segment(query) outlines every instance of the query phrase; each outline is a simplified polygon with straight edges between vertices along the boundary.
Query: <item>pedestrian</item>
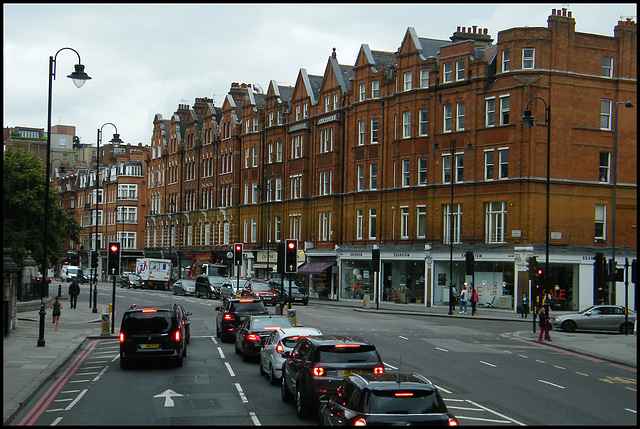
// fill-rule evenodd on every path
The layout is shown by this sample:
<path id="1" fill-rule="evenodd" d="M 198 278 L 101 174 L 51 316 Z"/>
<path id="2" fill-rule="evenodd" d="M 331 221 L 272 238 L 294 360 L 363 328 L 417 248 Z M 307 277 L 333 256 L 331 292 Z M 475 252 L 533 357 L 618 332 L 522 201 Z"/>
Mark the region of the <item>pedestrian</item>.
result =
<path id="1" fill-rule="evenodd" d="M 521 317 L 523 318 L 527 318 L 529 311 L 529 299 L 527 295 L 527 293 L 524 293 L 522 297 L 521 310 Z"/>
<path id="2" fill-rule="evenodd" d="M 60 301 L 59 300 L 59 296 L 56 296 L 54 301 L 51 306 L 53 310 L 52 314 L 53 318 L 53 322 L 55 325 L 55 330 L 58 330 L 58 326 L 59 320 L 61 313 L 62 305 Z"/>
<path id="3" fill-rule="evenodd" d="M 451 302 L 452 307 L 455 307 L 458 303 L 458 293 L 455 284 L 452 284 L 450 287 L 450 291 L 452 303 Z"/>
<path id="4" fill-rule="evenodd" d="M 476 307 L 478 300 L 479 302 L 479 297 L 477 291 L 475 290 L 475 286 L 472 285 L 471 301 L 472 309 L 472 316 L 474 316 L 476 312 Z"/>
<path id="5" fill-rule="evenodd" d="M 542 341 L 543 335 L 544 334 L 546 340 L 552 341 L 550 337 L 549 331 L 550 317 L 551 312 L 549 306 L 545 305 L 540 309 L 539 318 L 539 324 L 540 332 L 539 336 L 538 341 Z"/>
<path id="6" fill-rule="evenodd" d="M 467 304 L 468 296 L 467 291 L 465 286 L 462 286 L 462 290 L 460 296 L 460 314 L 463 314 L 463 307 L 464 309 L 464 314 L 468 313 L 467 312 Z"/>
<path id="7" fill-rule="evenodd" d="M 68 293 L 70 297 L 70 308 L 75 309 L 77 308 L 77 299 L 80 292 L 80 288 L 75 278 L 71 283 L 69 287 Z"/>

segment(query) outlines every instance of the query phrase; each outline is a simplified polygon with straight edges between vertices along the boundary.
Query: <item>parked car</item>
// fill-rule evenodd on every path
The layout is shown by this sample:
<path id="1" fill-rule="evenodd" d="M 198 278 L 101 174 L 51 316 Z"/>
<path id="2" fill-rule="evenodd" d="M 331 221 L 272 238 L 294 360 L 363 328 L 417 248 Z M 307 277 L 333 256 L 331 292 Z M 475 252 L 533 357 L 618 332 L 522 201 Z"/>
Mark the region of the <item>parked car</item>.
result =
<path id="1" fill-rule="evenodd" d="M 122 273 L 120 280 L 120 288 L 142 288 L 142 278 L 137 274 L 129 272 Z"/>
<path id="2" fill-rule="evenodd" d="M 292 351 L 283 353 L 284 362 L 282 371 L 281 398 L 283 402 L 288 402 L 295 398 L 296 412 L 299 418 L 305 418 L 318 408 L 320 392 L 328 394 L 334 393 L 344 378 L 353 373 L 363 374 L 367 373 L 380 374 L 384 373 L 384 365 L 374 345 L 364 338 L 341 335 L 322 335 L 301 338 Z"/>
<path id="3" fill-rule="evenodd" d="M 277 305 L 277 298 L 276 294 L 269 285 L 268 280 L 250 279 L 244 286 L 241 290 L 241 297 L 253 297 L 262 299 L 266 304 Z"/>
<path id="4" fill-rule="evenodd" d="M 196 279 L 195 284 L 195 293 L 196 297 L 205 296 L 210 299 L 213 298 L 221 298 L 221 286 L 225 279 L 224 277 L 218 276 L 199 275 Z"/>
<path id="5" fill-rule="evenodd" d="M 241 299 L 233 298 L 231 299 L 225 299 L 222 306 L 214 308 L 218 312 L 216 318 L 216 336 L 223 341 L 235 338 L 235 331 L 246 317 L 253 314 L 268 314 L 268 311 L 261 299 L 253 298 L 245 298 Z"/>
<path id="6" fill-rule="evenodd" d="M 291 282 L 291 300 L 289 297 L 289 285 L 290 283 L 287 279 L 283 284 L 278 280 L 271 280 L 269 284 L 272 289 L 276 294 L 277 302 L 292 303 L 301 303 L 304 305 L 308 305 L 309 300 L 309 296 L 304 286 L 300 285 L 295 282 Z M 284 294 L 282 294 L 282 289 L 284 289 Z"/>
<path id="7" fill-rule="evenodd" d="M 184 358 L 187 354 L 187 346 L 190 336 L 190 330 L 189 313 L 185 311 L 183 307 L 177 304 L 168 304 L 156 306 L 138 306 L 134 304 L 124 312 L 119 336 L 120 350 L 120 362 L 121 368 L 126 369 L 131 361 L 159 358 L 167 359 L 177 366 L 182 366 Z"/>
<path id="8" fill-rule="evenodd" d="M 633 333 L 634 321 L 636 317 L 636 312 L 629 310 L 628 312 L 627 321 L 625 321 L 625 311 L 624 306 L 608 305 L 596 305 L 588 308 L 577 313 L 568 314 L 559 316 L 552 316 L 552 320 L 553 326 L 567 332 L 573 332 L 577 330 L 610 331 L 610 330 L 628 334 Z"/>
<path id="9" fill-rule="evenodd" d="M 285 315 L 251 315 L 245 318 L 241 326 L 236 330 L 235 339 L 235 350 L 237 354 L 241 354 L 244 362 L 248 361 L 250 357 L 255 357 L 260 355 L 260 351 L 266 339 L 272 331 L 282 328 L 290 328 L 294 326 L 290 318 Z"/>
<path id="10" fill-rule="evenodd" d="M 314 335 L 321 335 L 322 333 L 319 329 L 311 327 L 294 327 L 290 328 L 282 328 L 272 331 L 268 338 L 265 340 L 264 345 L 260 351 L 260 374 L 267 375 L 271 384 L 276 385 L 281 382 L 282 372 L 282 366 L 284 362 L 282 355 L 285 351 L 290 352 L 301 338 Z"/>
<path id="11" fill-rule="evenodd" d="M 195 295 L 195 290 L 196 284 L 195 280 L 191 279 L 180 279 L 174 282 L 172 287 L 174 295 Z"/>

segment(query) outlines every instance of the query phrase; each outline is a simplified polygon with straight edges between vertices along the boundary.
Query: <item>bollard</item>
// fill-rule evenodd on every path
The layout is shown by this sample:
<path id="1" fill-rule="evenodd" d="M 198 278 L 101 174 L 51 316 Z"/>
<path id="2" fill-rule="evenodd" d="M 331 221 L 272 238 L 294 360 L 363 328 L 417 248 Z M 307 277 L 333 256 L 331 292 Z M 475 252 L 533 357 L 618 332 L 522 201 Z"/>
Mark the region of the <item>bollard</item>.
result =
<path id="1" fill-rule="evenodd" d="M 103 336 L 107 336 L 109 335 L 109 331 L 110 313 L 103 313 L 101 316 L 101 324 L 102 330 L 101 335 Z"/>
<path id="2" fill-rule="evenodd" d="M 294 326 L 297 326 L 296 319 L 296 310 L 292 309 L 289 309 L 288 312 L 288 316 L 291 320 Z"/>
<path id="3" fill-rule="evenodd" d="M 363 307 L 364 309 L 368 309 L 369 307 L 369 296 L 368 294 L 364 294 L 363 297 Z"/>

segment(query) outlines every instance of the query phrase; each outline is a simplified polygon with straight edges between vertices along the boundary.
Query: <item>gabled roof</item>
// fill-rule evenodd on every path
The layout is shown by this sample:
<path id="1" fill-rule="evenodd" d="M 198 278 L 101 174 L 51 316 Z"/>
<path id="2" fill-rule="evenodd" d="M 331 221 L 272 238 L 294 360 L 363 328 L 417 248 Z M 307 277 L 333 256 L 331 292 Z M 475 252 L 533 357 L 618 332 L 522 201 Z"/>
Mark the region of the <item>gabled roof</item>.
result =
<path id="1" fill-rule="evenodd" d="M 350 79 L 352 79 L 354 75 L 353 66 L 340 65 L 335 57 L 329 57 L 329 62 L 333 71 L 335 75 L 336 80 L 341 89 L 344 94 L 350 89 Z"/>
<path id="2" fill-rule="evenodd" d="M 309 96 L 312 105 L 316 105 L 318 97 L 320 91 L 323 78 L 322 76 L 312 75 L 308 75 L 305 68 L 300 68 L 300 76 L 304 85 L 306 94 Z"/>

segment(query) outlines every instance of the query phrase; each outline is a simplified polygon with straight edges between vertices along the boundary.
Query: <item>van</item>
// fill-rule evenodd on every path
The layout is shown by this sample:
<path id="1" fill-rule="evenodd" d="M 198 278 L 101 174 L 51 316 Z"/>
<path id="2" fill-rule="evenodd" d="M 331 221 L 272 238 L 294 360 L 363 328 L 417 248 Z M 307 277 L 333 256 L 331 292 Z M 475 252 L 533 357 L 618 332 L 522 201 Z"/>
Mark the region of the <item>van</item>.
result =
<path id="1" fill-rule="evenodd" d="M 83 276 L 83 272 L 81 268 L 77 266 L 66 265 L 61 268 L 61 280 L 64 282 L 69 282 L 73 280 L 73 279 L 77 279 L 80 283 L 84 282 Z"/>

